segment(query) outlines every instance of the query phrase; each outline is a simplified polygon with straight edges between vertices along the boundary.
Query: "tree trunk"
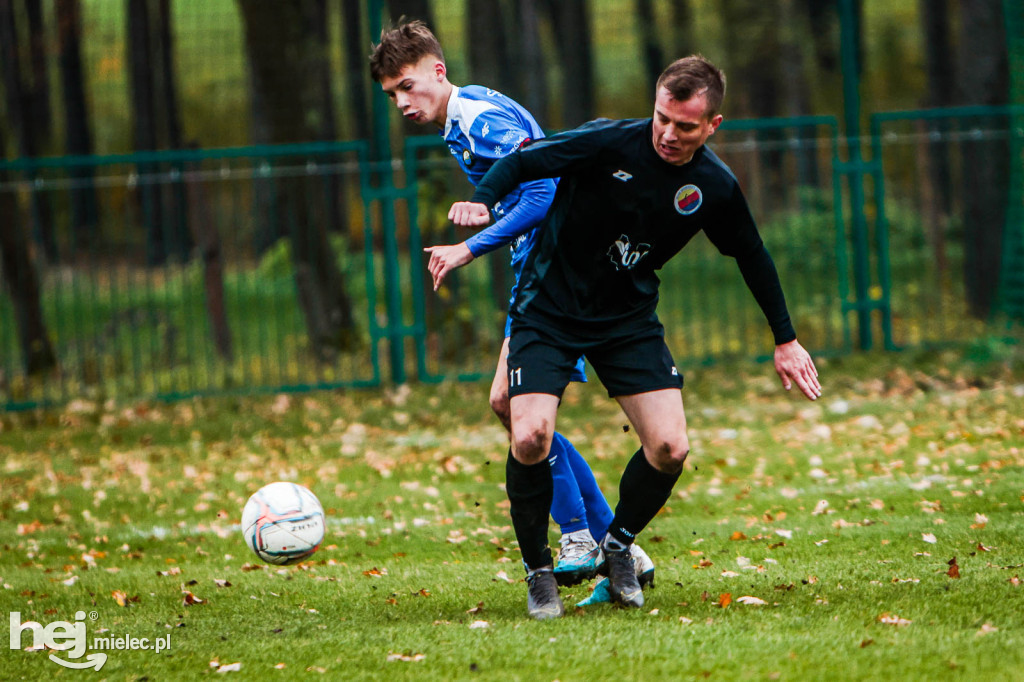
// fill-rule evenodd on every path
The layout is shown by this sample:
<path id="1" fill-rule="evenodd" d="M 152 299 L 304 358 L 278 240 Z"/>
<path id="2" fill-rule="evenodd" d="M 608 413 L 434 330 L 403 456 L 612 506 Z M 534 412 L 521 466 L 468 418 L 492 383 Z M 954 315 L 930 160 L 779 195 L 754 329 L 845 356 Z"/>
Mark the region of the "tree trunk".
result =
<path id="1" fill-rule="evenodd" d="M 326 115 L 322 108 L 321 82 L 317 77 L 316 61 L 323 56 L 317 37 L 308 32 L 308 0 L 292 3 L 267 3 L 262 0 L 237 0 L 243 19 L 254 93 L 264 105 L 269 142 L 279 144 L 316 140 L 322 133 L 322 122 Z M 318 358 L 325 360 L 332 358 L 336 349 L 353 347 L 357 339 L 353 315 L 343 276 L 330 245 L 324 212 L 306 199 L 317 178 L 301 177 L 277 177 L 274 182 L 276 209 L 274 216 L 291 236 L 291 251 L 298 297 L 305 316 L 312 349 Z"/>
<path id="2" fill-rule="evenodd" d="M 14 320 L 22 353 L 24 370 L 31 375 L 48 370 L 56 366 L 56 359 L 49 337 L 42 311 L 40 289 L 28 239 L 23 229 L 14 192 L 8 189 L 0 189 L 0 247 L 0 272 L 14 308 Z M 4 158 L 6 147 L 2 127 L 0 127 L 0 158 Z M 0 186 L 10 181 L 6 171 L 0 170 Z"/>
<path id="3" fill-rule="evenodd" d="M 157 122 L 154 90 L 159 84 L 159 73 L 156 67 L 152 42 L 149 0 L 127 0 L 127 32 L 130 96 L 132 110 L 134 151 L 152 151 L 158 149 Z M 138 172 L 141 180 L 137 190 L 143 224 L 147 238 L 146 261 L 151 265 L 166 262 L 167 254 L 162 195 L 158 187 L 150 181 L 158 169 L 154 163 L 138 164 Z"/>
<path id="4" fill-rule="evenodd" d="M 964 144 L 964 194 L 966 198 L 964 271 L 968 308 L 971 315 L 985 320 L 992 312 L 999 278 L 1004 225 L 1008 196 L 1009 153 L 1006 139 L 991 139 L 968 140 Z M 1008 60 L 1001 0 L 960 0 L 960 66 L 965 70 L 958 75 L 964 104 L 1001 105 L 1007 102 L 1009 90 Z M 991 117 L 976 122 L 981 129 L 996 132 L 1006 129 L 1006 119 Z"/>
<path id="5" fill-rule="evenodd" d="M 467 0 L 465 16 L 466 26 L 465 32 L 468 55 L 469 73 L 469 82 L 499 91 L 510 96 L 518 89 L 514 83 L 515 77 L 511 65 L 509 46 L 506 36 L 506 18 L 502 10 L 503 3 L 496 0 Z"/>
<path id="6" fill-rule="evenodd" d="M 80 4 L 79 0 L 57 0 L 55 7 L 58 36 L 58 59 L 63 97 L 66 149 L 67 154 L 84 156 L 94 153 L 90 128 L 90 114 L 86 103 L 85 86 L 81 54 L 81 36 L 82 28 Z M 70 171 L 74 184 L 70 190 L 71 244 L 73 249 L 92 247 L 97 239 L 98 219 L 97 201 L 93 181 L 93 168 L 86 166 L 79 166 Z"/>
<path id="7" fill-rule="evenodd" d="M 519 0 L 515 4 L 518 11 L 517 23 L 520 42 L 518 48 L 519 63 L 523 67 L 518 71 L 521 77 L 520 90 L 523 94 L 520 103 L 530 111 L 542 126 L 549 117 L 549 102 L 544 55 L 541 47 L 539 19 L 537 8 L 537 0 Z"/>
<path id="8" fill-rule="evenodd" d="M 160 127 L 158 131 L 158 143 L 165 149 L 183 149 L 183 144 L 178 91 L 174 57 L 173 27 L 169 0 L 157 0 L 157 20 L 153 30 L 155 53 L 158 63 L 159 87 L 154 92 L 154 108 L 160 115 Z M 175 255 L 182 261 L 188 260 L 192 242 L 187 223 L 189 215 L 186 199 L 186 189 L 182 181 L 178 180 L 161 186 L 163 204 L 166 208 L 166 224 L 170 245 L 170 253 Z M 183 168 L 183 164 L 175 163 L 173 167 L 179 178 Z"/>
<path id="9" fill-rule="evenodd" d="M 436 32 L 436 26 L 430 4 L 429 0 L 388 0 L 389 14 L 392 22 L 397 22 L 404 17 L 408 20 L 418 19 L 424 21 L 431 30 Z"/>
<path id="10" fill-rule="evenodd" d="M 945 107 L 953 105 L 956 91 L 956 78 L 949 5 L 947 0 L 919 0 L 919 11 L 923 26 L 927 92 L 924 103 L 925 107 Z M 927 230 L 936 266 L 942 279 L 948 270 L 945 242 L 945 228 L 952 210 L 951 174 L 949 155 L 949 143 L 940 136 L 949 129 L 944 123 L 935 122 L 927 124 L 923 181 L 932 201 L 925 203 Z"/>
<path id="11" fill-rule="evenodd" d="M 3 81 L 9 126 L 17 140 L 17 155 L 27 158 L 33 158 L 41 155 L 43 148 L 43 139 L 40 123 L 36 118 L 36 103 L 33 89 L 26 83 L 22 68 L 19 47 L 20 43 L 13 0 L 0 0 L 0 75 Z M 30 191 L 30 202 L 35 241 L 42 245 L 46 257 L 52 261 L 58 258 L 57 244 L 53 228 L 52 210 L 47 195 L 36 188 L 33 181 Z M 25 174 L 30 182 L 36 179 L 36 171 L 30 170 Z"/>
<path id="12" fill-rule="evenodd" d="M 342 37 L 342 48 L 344 53 L 347 111 L 352 121 L 347 130 L 351 138 L 372 141 L 369 101 L 367 95 L 369 84 L 367 73 L 367 54 L 369 50 L 368 40 L 362 26 L 362 2 L 349 1 L 341 3 L 341 13 L 343 21 Z M 378 36 L 373 36 L 373 43 L 378 40 Z"/>
<path id="13" fill-rule="evenodd" d="M 557 41 L 557 49 L 562 69 L 562 127 L 575 127 L 593 118 L 595 110 L 595 90 L 591 41 L 591 26 L 588 0 L 547 0 L 546 7 L 552 19 L 552 24 Z"/>
<path id="14" fill-rule="evenodd" d="M 187 205 L 190 214 L 187 222 L 192 232 L 192 238 L 198 248 L 203 268 L 206 309 L 214 344 L 219 356 L 229 363 L 233 357 L 231 332 L 226 313 L 226 306 L 224 300 L 223 265 L 220 235 L 212 215 L 204 181 L 200 179 L 185 182 L 188 200 Z M 193 164 L 189 171 L 199 171 L 199 164 Z M 198 144 L 192 143 L 191 148 L 198 148 Z"/>
<path id="15" fill-rule="evenodd" d="M 694 21 L 691 0 L 670 0 L 671 44 L 670 48 L 673 52 L 665 66 L 675 60 L 693 54 L 695 42 L 692 29 Z"/>
<path id="16" fill-rule="evenodd" d="M 640 55 L 646 82 L 648 86 L 647 91 L 653 93 L 658 78 L 666 66 L 657 34 L 657 25 L 651 0 L 635 0 L 637 21 L 640 38 L 641 55 Z"/>
<path id="17" fill-rule="evenodd" d="M 811 92 L 802 44 L 805 37 L 806 25 L 801 22 L 795 6 L 795 0 L 781 0 L 780 25 L 781 50 L 780 54 L 782 97 L 785 107 L 783 115 L 793 117 L 809 115 L 812 109 Z M 797 181 L 799 185 L 817 188 L 819 183 L 819 172 L 815 144 L 817 131 L 814 126 L 797 128 L 796 134 L 799 146 L 796 151 Z"/>
<path id="18" fill-rule="evenodd" d="M 52 110 L 50 100 L 50 84 L 47 66 L 47 44 L 44 21 L 42 12 L 43 4 L 37 0 L 24 0 L 24 4 L 29 36 L 30 71 L 32 76 L 31 95 L 31 108 L 34 121 L 33 127 L 39 149 L 42 153 L 47 150 L 52 139 Z"/>

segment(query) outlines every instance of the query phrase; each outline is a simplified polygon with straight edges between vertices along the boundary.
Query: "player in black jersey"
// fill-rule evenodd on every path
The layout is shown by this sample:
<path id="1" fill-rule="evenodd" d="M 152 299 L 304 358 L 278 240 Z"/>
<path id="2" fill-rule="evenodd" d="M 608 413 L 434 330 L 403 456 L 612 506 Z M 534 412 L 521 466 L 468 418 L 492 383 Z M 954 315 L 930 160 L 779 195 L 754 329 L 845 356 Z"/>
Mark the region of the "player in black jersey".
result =
<path id="1" fill-rule="evenodd" d="M 539 141 L 497 162 L 478 185 L 471 201 L 455 203 L 450 214 L 457 225 L 485 225 L 493 203 L 524 180 L 561 176 L 553 205 L 539 228 L 539 240 L 527 262 L 514 303 L 508 364 L 513 438 L 506 470 L 511 519 L 528 569 L 545 571 L 551 563 L 546 520 L 551 501 L 551 475 L 547 460 L 559 401 L 576 358 L 585 353 L 611 397 L 616 398 L 640 438 L 641 447 L 626 466 L 620 482 L 620 499 L 607 534 L 602 541 L 613 599 L 626 606 L 641 607 L 644 599 L 631 564 L 629 546 L 668 500 L 689 451 L 681 389 L 683 380 L 664 341 L 664 332 L 656 314 L 659 280 L 656 271 L 702 229 L 722 254 L 735 258 L 745 281 L 765 315 L 775 337 L 775 368 L 787 391 L 795 384 L 812 401 L 822 394 L 813 360 L 796 339 L 774 263 L 764 246 L 734 174 L 704 144 L 722 122 L 720 109 L 725 89 L 725 75 L 700 55 L 674 61 L 658 79 L 653 118 L 633 120 L 598 120 Z"/>

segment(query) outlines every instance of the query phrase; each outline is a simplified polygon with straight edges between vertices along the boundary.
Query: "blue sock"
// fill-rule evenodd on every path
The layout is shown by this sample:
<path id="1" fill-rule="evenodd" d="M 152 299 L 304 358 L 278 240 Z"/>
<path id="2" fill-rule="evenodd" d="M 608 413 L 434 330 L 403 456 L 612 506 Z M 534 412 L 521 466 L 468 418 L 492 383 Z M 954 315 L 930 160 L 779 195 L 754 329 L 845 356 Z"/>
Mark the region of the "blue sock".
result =
<path id="1" fill-rule="evenodd" d="M 577 482 L 572 463 L 572 455 L 582 460 L 580 455 L 565 437 L 555 432 L 548 459 L 553 481 L 553 495 L 551 507 L 551 516 L 559 526 L 563 534 L 588 528 L 588 516 L 583 496 Z"/>
<path id="2" fill-rule="evenodd" d="M 572 468 L 577 486 L 583 499 L 590 531 L 594 539 L 599 542 L 604 536 L 613 519 L 614 514 L 598 484 L 588 463 L 575 449 L 570 442 L 566 441 L 567 457 Z"/>

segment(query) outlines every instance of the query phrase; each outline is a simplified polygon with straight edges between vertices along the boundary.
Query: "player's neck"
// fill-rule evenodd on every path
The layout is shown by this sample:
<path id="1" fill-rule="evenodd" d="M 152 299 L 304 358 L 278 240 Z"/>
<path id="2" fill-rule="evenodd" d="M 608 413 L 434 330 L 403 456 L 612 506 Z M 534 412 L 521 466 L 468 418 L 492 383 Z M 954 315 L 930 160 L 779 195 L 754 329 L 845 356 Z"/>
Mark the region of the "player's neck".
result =
<path id="1" fill-rule="evenodd" d="M 454 88 L 453 84 L 446 79 L 442 84 L 444 93 L 442 99 L 442 104 L 439 108 L 437 116 L 432 122 L 439 128 L 444 129 L 448 118 L 448 110 L 449 104 Z"/>

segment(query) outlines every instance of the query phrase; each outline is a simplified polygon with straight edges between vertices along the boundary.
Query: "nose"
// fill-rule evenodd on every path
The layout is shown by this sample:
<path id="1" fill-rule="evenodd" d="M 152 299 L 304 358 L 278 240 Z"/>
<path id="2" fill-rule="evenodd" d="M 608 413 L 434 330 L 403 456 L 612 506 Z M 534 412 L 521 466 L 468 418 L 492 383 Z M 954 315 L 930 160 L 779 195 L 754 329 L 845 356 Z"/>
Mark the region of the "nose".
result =
<path id="1" fill-rule="evenodd" d="M 403 93 L 397 93 L 395 98 L 396 104 L 399 109 L 403 111 L 409 106 L 409 99 L 407 95 Z"/>

